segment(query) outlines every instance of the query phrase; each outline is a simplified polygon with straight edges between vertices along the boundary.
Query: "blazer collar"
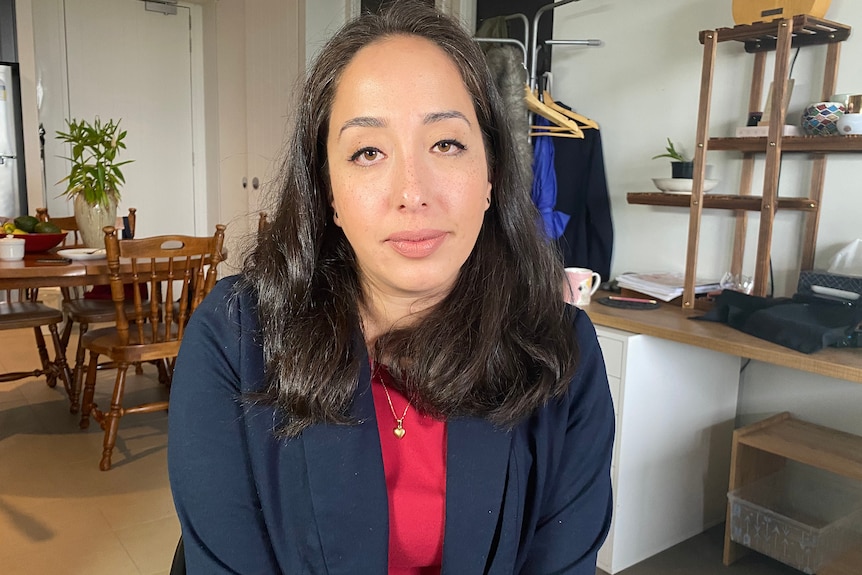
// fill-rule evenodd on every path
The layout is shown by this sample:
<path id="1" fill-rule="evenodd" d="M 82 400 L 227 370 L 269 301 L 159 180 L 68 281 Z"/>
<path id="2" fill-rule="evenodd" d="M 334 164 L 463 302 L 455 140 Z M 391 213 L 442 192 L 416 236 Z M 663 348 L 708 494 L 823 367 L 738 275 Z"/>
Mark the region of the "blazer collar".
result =
<path id="1" fill-rule="evenodd" d="M 498 429 L 485 420 L 474 418 L 462 418 L 449 421 L 447 432 L 447 461 L 446 512 L 443 557 L 443 575 L 466 575 L 486 573 L 489 563 L 489 556 L 497 547 L 494 537 L 497 532 L 507 483 L 507 471 L 510 451 L 511 433 Z"/>
<path id="2" fill-rule="evenodd" d="M 388 502 L 382 456 L 371 388 L 370 370 L 364 346 L 359 355 L 362 367 L 351 413 L 358 425 L 315 425 L 304 431 L 302 437 L 308 472 L 309 486 L 327 569 L 331 575 L 388 572 Z M 472 418 L 450 420 L 447 427 L 446 512 L 443 557 L 443 569 L 446 574 L 471 575 L 485 572 L 500 514 L 505 490 L 511 434 L 497 429 L 485 420 Z"/>
<path id="3" fill-rule="evenodd" d="M 388 573 L 388 503 L 382 457 L 370 384 L 370 369 L 364 347 L 360 359 L 362 368 L 351 411 L 352 418 L 360 423 L 352 425 L 316 425 L 304 430 L 302 437 L 313 507 L 327 569 L 330 575 L 354 575 L 358 573 Z"/>

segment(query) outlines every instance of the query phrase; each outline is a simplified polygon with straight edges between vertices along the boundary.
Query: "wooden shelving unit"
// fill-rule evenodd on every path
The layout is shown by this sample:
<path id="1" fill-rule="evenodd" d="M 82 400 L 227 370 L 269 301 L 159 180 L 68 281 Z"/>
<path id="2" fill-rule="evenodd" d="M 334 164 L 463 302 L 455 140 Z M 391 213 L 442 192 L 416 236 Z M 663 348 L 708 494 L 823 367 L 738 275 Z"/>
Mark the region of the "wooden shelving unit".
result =
<path id="1" fill-rule="evenodd" d="M 735 232 L 730 272 L 741 275 L 747 229 L 747 213 L 753 211 L 760 212 L 757 251 L 754 274 L 754 295 L 767 295 L 774 218 L 776 210 L 796 210 L 806 212 L 802 243 L 801 269 L 813 268 L 827 153 L 862 153 L 862 136 L 782 136 L 786 112 L 782 105 L 773 106 L 768 119 L 769 131 L 767 138 L 709 138 L 708 130 L 714 70 L 718 43 L 728 41 L 743 42 L 747 51 L 755 57 L 749 100 L 749 111 L 759 111 L 762 102 L 767 51 L 775 51 L 772 102 L 784 102 L 786 93 L 791 49 L 800 46 L 827 44 L 821 100 L 827 100 L 835 90 L 840 44 L 850 36 L 850 26 L 802 15 L 787 19 L 701 31 L 699 37 L 704 47 L 694 163 L 693 192 L 689 195 L 628 193 L 627 200 L 632 204 L 690 208 L 685 280 L 682 307 L 689 309 L 695 308 L 694 291 L 702 209 L 722 209 L 735 211 Z M 703 191 L 707 154 L 709 150 L 741 152 L 743 163 L 738 195 L 705 195 Z M 782 198 L 777 196 L 781 159 L 783 153 L 808 153 L 813 163 L 812 177 L 808 195 L 803 198 Z M 765 158 L 763 195 L 755 196 L 751 194 L 755 159 L 758 155 Z"/>
<path id="2" fill-rule="evenodd" d="M 786 136 L 782 138 L 782 149 L 784 153 L 838 153 L 845 152 L 849 153 L 862 152 L 862 135 L 838 135 L 829 137 L 819 136 Z M 746 153 L 766 153 L 768 149 L 768 139 L 764 137 L 757 138 L 709 138 L 709 150 L 736 151 Z"/>
<path id="3" fill-rule="evenodd" d="M 703 197 L 703 208 L 708 209 L 719 209 L 757 211 L 761 210 L 761 198 L 757 196 L 747 196 L 710 194 Z M 627 193 L 627 201 L 631 204 L 678 207 L 689 207 L 691 200 L 690 195 L 663 193 L 659 192 L 651 193 Z M 787 209 L 803 211 L 813 211 L 817 209 L 817 205 L 814 201 L 807 198 L 784 198 L 778 197 L 776 209 Z"/>
<path id="4" fill-rule="evenodd" d="M 798 420 L 785 412 L 749 426 L 735 430 L 733 435 L 729 489 L 734 490 L 780 470 L 788 460 L 798 462 L 862 482 L 862 437 Z M 859 550 L 852 550 L 821 571 L 821 575 L 830 574 L 858 573 L 859 563 L 855 562 L 859 556 Z M 728 565 L 749 551 L 744 546 L 731 541 L 731 508 L 728 502 L 723 562 Z"/>

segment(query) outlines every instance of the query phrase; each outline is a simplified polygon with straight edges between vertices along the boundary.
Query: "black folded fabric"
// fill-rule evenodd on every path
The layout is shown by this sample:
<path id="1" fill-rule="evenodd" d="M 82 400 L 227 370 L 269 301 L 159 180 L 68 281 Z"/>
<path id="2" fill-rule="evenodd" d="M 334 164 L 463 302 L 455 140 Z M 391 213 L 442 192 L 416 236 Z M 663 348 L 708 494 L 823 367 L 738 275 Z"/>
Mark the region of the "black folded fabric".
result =
<path id="1" fill-rule="evenodd" d="M 844 346 L 855 340 L 854 334 L 862 319 L 862 306 L 854 302 L 829 300 L 807 295 L 798 294 L 791 298 L 768 298 L 748 295 L 730 290 L 724 290 L 716 299 L 715 306 L 703 316 L 692 319 L 720 322 L 746 333 L 804 353 L 811 353 L 827 346 Z"/>

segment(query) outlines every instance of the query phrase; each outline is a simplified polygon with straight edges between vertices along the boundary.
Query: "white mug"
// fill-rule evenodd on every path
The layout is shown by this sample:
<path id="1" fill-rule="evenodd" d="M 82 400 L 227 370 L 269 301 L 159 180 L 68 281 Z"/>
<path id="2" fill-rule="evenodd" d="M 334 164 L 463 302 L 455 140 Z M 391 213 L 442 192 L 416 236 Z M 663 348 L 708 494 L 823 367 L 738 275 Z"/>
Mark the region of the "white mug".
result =
<path id="1" fill-rule="evenodd" d="M 567 280 L 567 284 L 565 287 L 565 298 L 566 302 L 579 307 L 589 305 L 592 295 L 598 290 L 601 283 L 601 277 L 598 273 L 586 268 L 571 267 L 565 269 Z"/>

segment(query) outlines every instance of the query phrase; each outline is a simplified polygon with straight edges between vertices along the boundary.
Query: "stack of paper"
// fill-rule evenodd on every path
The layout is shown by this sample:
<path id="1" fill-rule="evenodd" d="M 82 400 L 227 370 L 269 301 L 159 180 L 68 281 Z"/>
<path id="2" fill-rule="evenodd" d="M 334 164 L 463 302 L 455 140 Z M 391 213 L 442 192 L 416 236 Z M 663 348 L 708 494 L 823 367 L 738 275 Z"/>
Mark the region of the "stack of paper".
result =
<path id="1" fill-rule="evenodd" d="M 658 272 L 656 273 L 624 273 L 616 278 L 619 287 L 633 290 L 667 302 L 683 294 L 684 286 L 684 273 Z M 718 290 L 720 286 L 718 281 L 705 281 L 697 278 L 695 282 L 695 293 L 698 294 Z"/>

